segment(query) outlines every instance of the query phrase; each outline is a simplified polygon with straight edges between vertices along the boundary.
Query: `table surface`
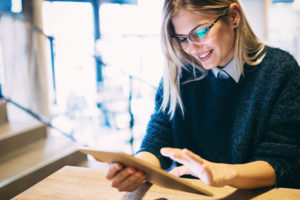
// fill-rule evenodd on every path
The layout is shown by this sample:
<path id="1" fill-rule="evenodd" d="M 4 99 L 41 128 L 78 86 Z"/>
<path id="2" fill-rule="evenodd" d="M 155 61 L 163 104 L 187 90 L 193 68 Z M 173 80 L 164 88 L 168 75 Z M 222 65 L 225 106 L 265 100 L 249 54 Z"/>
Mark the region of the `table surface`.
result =
<path id="1" fill-rule="evenodd" d="M 221 188 L 209 187 L 199 180 L 190 180 L 200 185 L 214 194 L 213 198 L 201 195 L 169 189 L 163 188 L 159 186 L 146 183 L 133 192 L 120 192 L 116 189 L 111 187 L 108 180 L 105 179 L 103 169 L 95 169 L 80 167 L 65 166 L 22 193 L 12 199 L 15 200 L 63 200 L 67 199 L 78 200 L 88 199 L 89 200 L 107 200 L 156 200 L 225 200 L 273 200 L 300 200 L 300 190 L 284 188 L 275 188 L 251 190 L 242 190 L 226 186 Z"/>

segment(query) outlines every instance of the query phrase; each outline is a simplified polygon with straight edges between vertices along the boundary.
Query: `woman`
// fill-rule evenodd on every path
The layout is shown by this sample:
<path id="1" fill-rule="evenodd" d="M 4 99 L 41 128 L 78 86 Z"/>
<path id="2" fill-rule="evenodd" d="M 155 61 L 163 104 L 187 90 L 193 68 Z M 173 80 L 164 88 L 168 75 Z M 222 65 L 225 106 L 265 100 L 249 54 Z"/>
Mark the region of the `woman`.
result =
<path id="1" fill-rule="evenodd" d="M 155 112 L 152 116 L 140 149 L 136 156 L 152 164 L 165 169 L 170 167 L 172 160 L 178 165 L 169 172 L 177 176 L 190 175 L 197 177 L 211 186 L 221 186 L 228 185 L 239 188 L 255 188 L 271 186 L 284 187 L 297 187 L 297 177 L 300 171 L 297 160 L 300 156 L 300 71 L 299 66 L 293 57 L 284 51 L 266 46 L 260 42 L 251 29 L 238 0 L 165 0 L 163 13 L 162 36 L 162 44 L 167 63 L 165 73 L 156 96 L 156 105 Z M 111 181 L 111 185 L 122 191 L 133 191 L 145 181 L 145 174 L 130 167 L 124 168 L 118 163 L 111 163 L 105 176 Z"/>

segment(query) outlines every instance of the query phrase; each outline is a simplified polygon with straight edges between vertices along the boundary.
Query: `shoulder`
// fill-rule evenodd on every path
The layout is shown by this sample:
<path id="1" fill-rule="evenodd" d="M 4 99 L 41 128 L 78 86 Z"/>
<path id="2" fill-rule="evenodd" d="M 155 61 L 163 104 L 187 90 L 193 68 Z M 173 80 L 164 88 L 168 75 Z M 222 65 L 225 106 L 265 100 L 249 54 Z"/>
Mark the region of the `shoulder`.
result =
<path id="1" fill-rule="evenodd" d="M 260 65 L 267 70 L 269 70 L 273 73 L 282 73 L 284 72 L 289 73 L 293 72 L 294 73 L 300 73 L 300 69 L 299 65 L 294 57 L 288 52 L 279 48 L 269 47 L 271 46 L 266 46 L 264 50 L 265 56 L 263 60 Z"/>
<path id="2" fill-rule="evenodd" d="M 299 65 L 294 57 L 288 52 L 281 49 L 268 46 L 266 46 L 262 53 L 265 55 L 261 63 L 255 66 L 250 66 L 245 63 L 245 76 L 252 84 L 257 85 L 264 85 L 268 88 L 280 88 L 284 85 L 295 85 L 293 87 L 299 87 L 300 83 L 300 69 Z"/>
<path id="3" fill-rule="evenodd" d="M 269 60 L 270 59 L 274 61 L 281 62 L 291 61 L 292 62 L 297 62 L 293 56 L 288 52 L 279 48 L 269 46 L 265 46 L 264 53 L 265 51 L 266 55 L 265 59 Z"/>

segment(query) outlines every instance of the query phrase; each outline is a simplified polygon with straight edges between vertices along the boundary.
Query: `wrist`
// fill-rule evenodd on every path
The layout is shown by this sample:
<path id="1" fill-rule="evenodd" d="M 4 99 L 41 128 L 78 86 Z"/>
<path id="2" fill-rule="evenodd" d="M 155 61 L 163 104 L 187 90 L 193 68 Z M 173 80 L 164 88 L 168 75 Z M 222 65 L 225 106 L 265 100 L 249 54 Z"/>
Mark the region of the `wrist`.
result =
<path id="1" fill-rule="evenodd" d="M 229 185 L 232 186 L 236 185 L 236 180 L 237 180 L 239 175 L 238 172 L 237 168 L 234 165 L 230 164 L 226 164 L 226 170 L 225 181 L 225 185 Z"/>

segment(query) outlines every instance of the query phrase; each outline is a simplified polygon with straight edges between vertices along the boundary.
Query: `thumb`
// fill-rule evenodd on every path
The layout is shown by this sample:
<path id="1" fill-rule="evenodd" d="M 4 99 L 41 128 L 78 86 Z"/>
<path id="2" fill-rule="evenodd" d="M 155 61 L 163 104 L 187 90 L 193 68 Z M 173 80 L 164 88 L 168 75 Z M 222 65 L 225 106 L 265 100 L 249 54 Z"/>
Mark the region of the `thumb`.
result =
<path id="1" fill-rule="evenodd" d="M 175 176 L 179 177 L 186 174 L 190 174 L 190 172 L 189 168 L 184 165 L 183 166 L 177 167 L 171 170 L 169 173 Z"/>

